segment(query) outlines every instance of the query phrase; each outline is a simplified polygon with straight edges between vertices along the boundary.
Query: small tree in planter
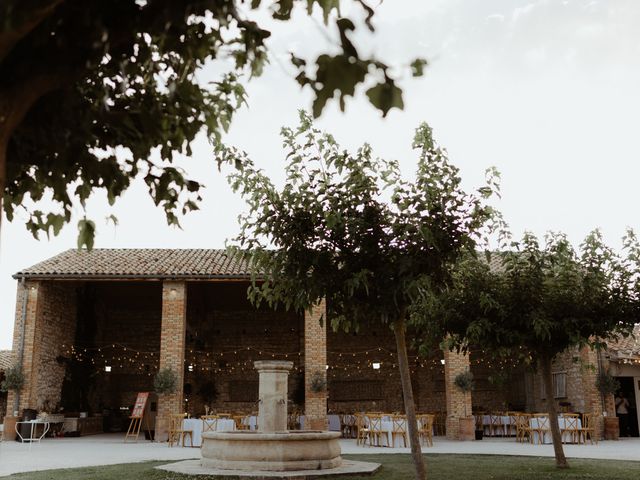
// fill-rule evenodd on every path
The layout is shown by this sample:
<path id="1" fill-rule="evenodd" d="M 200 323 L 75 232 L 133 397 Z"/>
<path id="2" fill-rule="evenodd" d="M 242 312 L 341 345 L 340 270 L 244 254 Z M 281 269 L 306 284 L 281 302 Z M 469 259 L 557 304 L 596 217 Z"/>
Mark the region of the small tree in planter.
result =
<path id="1" fill-rule="evenodd" d="M 327 388 L 327 382 L 325 376 L 322 372 L 318 371 L 312 374 L 310 381 L 310 390 L 315 393 L 325 392 Z"/>
<path id="2" fill-rule="evenodd" d="M 154 379 L 154 388 L 155 392 L 159 395 L 167 395 L 177 392 L 177 387 L 178 379 L 176 373 L 170 368 L 166 368 L 159 370 Z"/>
<path id="3" fill-rule="evenodd" d="M 596 380 L 596 386 L 600 392 L 604 395 L 613 395 L 620 389 L 620 385 L 619 381 L 608 372 L 601 372 Z"/>
<path id="4" fill-rule="evenodd" d="M 25 380 L 24 375 L 20 367 L 15 365 L 5 371 L 5 379 L 0 384 L 0 392 L 4 392 L 13 391 L 17 392 L 21 390 L 24 385 Z"/>
<path id="5" fill-rule="evenodd" d="M 620 388 L 620 382 L 608 372 L 601 372 L 596 379 L 596 386 L 602 395 L 607 396 L 614 395 Z M 619 436 L 619 419 L 615 414 L 612 416 L 604 416 L 604 427 L 605 439 L 617 440 Z"/>
<path id="6" fill-rule="evenodd" d="M 458 374 L 454 380 L 454 384 L 465 394 L 465 412 L 464 417 L 459 419 L 459 431 L 460 439 L 466 439 L 470 438 L 472 433 L 475 429 L 475 423 L 472 415 L 467 410 L 467 405 L 466 398 L 473 390 L 475 386 L 473 374 L 470 370 L 465 370 L 467 371 Z"/>

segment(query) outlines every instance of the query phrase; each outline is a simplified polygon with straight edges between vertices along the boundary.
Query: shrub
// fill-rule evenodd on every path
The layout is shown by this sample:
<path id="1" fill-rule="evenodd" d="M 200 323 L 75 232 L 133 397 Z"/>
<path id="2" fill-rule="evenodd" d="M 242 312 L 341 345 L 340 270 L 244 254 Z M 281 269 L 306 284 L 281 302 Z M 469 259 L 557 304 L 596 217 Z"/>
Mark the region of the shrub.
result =
<path id="1" fill-rule="evenodd" d="M 611 394 L 615 394 L 620 388 L 620 384 L 618 380 L 607 372 L 601 372 L 598 377 L 596 381 L 596 386 L 601 393 L 605 395 Z"/>
<path id="2" fill-rule="evenodd" d="M 312 374 L 310 382 L 310 390 L 315 393 L 319 393 L 325 391 L 327 387 L 326 377 L 320 372 L 316 372 Z"/>
<path id="3" fill-rule="evenodd" d="M 454 380 L 455 385 L 461 390 L 466 393 L 471 391 L 475 388 L 473 373 L 469 370 L 464 372 L 457 375 Z"/>
<path id="4" fill-rule="evenodd" d="M 0 385 L 0 391 L 4 392 L 11 391 L 17 391 L 21 390 L 24 384 L 25 379 L 20 367 L 16 365 L 11 367 L 5 371 L 5 379 Z"/>
<path id="5" fill-rule="evenodd" d="M 177 385 L 178 381 L 176 373 L 170 368 L 165 368 L 160 370 L 159 370 L 154 379 L 154 387 L 155 391 L 158 395 L 162 395 L 175 393 L 177 389 Z"/>

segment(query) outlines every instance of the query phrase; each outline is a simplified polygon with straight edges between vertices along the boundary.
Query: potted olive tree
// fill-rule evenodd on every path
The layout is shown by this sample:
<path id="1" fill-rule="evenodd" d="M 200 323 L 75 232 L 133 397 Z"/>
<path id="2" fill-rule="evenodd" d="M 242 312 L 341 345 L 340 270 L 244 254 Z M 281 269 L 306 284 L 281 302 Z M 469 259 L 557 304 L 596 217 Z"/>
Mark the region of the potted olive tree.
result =
<path id="1" fill-rule="evenodd" d="M 25 379 L 21 369 L 18 365 L 14 365 L 6 370 L 4 373 L 4 379 L 0 384 L 0 392 L 10 392 L 8 391 L 18 392 L 23 388 Z M 6 440 L 13 440 L 15 437 L 15 428 L 19 412 L 14 411 L 12 416 L 8 415 L 4 418 L 4 436 Z M 11 407 L 11 406 L 7 404 L 7 413 Z"/>
<path id="2" fill-rule="evenodd" d="M 157 372 L 154 378 L 154 390 L 159 397 L 166 395 L 170 395 L 174 393 L 178 390 L 178 377 L 175 371 L 170 368 L 163 368 Z M 162 441 L 166 440 L 168 428 L 168 423 L 164 424 L 162 422 L 168 422 L 167 418 L 156 417 L 156 427 L 152 434 L 152 435 L 156 441 Z"/>
<path id="3" fill-rule="evenodd" d="M 470 412 L 467 411 L 467 407 L 466 396 L 469 395 L 474 388 L 474 378 L 470 369 L 457 375 L 454 380 L 455 385 L 465 394 L 465 416 L 459 419 L 459 440 L 471 440 L 475 438 L 474 432 L 475 430 L 475 422 L 473 417 Z"/>
<path id="4" fill-rule="evenodd" d="M 620 382 L 608 372 L 601 372 L 596 379 L 596 386 L 602 395 L 606 397 L 615 394 L 620 388 Z M 614 411 L 614 415 L 604 417 L 604 435 L 606 440 L 618 440 L 619 436 L 619 420 Z"/>

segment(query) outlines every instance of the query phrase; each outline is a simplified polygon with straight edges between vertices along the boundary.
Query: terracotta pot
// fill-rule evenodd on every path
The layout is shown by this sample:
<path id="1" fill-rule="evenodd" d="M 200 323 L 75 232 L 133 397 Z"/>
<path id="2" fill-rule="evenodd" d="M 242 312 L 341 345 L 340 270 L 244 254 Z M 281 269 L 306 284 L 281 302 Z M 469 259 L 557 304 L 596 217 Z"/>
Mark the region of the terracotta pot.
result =
<path id="1" fill-rule="evenodd" d="M 5 416 L 3 423 L 3 439 L 6 441 L 11 441 L 15 440 L 16 436 L 16 431 L 15 429 L 16 423 L 19 419 L 19 417 L 9 416 Z"/>
<path id="2" fill-rule="evenodd" d="M 463 417 L 459 419 L 459 428 L 458 439 L 465 441 L 471 440 L 475 440 L 475 419 L 472 417 Z"/>
<path id="3" fill-rule="evenodd" d="M 604 436 L 605 440 L 619 440 L 619 417 L 604 417 Z"/>

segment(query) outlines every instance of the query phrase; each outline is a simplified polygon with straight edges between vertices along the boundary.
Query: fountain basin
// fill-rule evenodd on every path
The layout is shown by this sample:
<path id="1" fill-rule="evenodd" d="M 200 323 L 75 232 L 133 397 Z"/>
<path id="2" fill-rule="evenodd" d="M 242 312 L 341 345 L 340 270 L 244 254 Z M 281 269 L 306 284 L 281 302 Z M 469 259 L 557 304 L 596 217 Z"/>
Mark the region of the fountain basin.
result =
<path id="1" fill-rule="evenodd" d="M 205 467 L 227 470 L 256 471 L 279 471 L 316 470 L 337 468 L 342 464 L 341 451 L 339 443 L 340 433 L 323 431 L 289 431 L 265 433 L 259 432 L 237 431 L 233 432 L 207 432 L 202 434 L 201 465 Z"/>

